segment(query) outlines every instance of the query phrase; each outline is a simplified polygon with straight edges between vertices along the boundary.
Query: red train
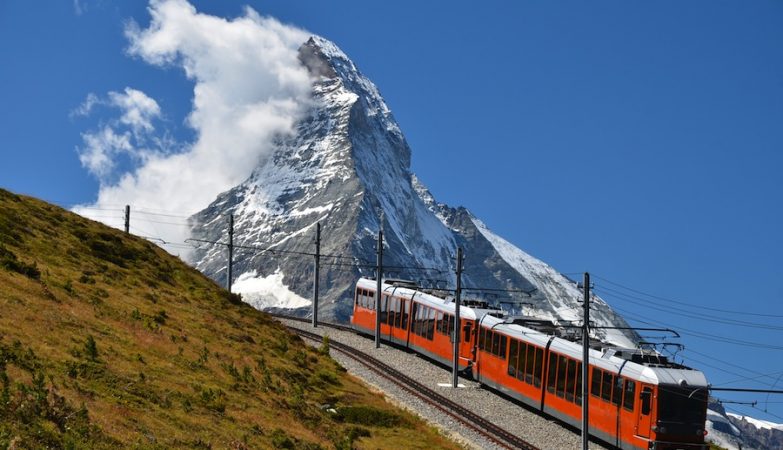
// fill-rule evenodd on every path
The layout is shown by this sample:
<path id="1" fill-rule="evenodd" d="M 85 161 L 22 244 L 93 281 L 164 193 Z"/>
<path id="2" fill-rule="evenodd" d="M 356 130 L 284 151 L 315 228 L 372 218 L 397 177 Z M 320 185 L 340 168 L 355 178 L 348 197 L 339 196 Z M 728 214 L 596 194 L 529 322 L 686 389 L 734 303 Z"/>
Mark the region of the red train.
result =
<path id="1" fill-rule="evenodd" d="M 590 379 L 589 422 L 591 435 L 622 449 L 707 449 L 705 425 L 708 395 L 706 378 L 702 372 L 669 361 L 664 357 L 648 350 L 604 346 L 590 349 Z M 460 369 L 469 371 L 476 380 L 545 413 L 581 429 L 582 379 L 582 345 L 560 336 L 556 326 L 505 317 L 502 312 L 477 302 L 467 302 L 460 308 Z M 451 341 L 453 330 L 455 305 L 453 300 L 420 290 L 412 282 L 384 280 L 380 314 L 382 339 L 411 349 L 443 364 L 452 365 L 453 347 Z M 356 286 L 352 325 L 359 332 L 375 334 L 375 280 L 361 278 Z"/>

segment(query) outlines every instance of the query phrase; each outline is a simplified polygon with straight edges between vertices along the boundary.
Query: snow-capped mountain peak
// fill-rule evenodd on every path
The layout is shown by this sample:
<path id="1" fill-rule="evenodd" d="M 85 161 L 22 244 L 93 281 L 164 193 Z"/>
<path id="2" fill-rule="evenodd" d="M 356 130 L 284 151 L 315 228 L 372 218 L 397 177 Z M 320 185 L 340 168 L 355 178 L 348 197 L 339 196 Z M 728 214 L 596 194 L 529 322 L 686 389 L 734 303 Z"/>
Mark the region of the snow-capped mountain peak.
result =
<path id="1" fill-rule="evenodd" d="M 473 288 L 529 290 L 524 300 L 532 305 L 527 312 L 552 321 L 570 322 L 579 320 L 580 294 L 572 282 L 541 261 L 533 257 L 491 232 L 486 225 L 464 208 L 454 208 L 438 203 L 422 182 L 410 172 L 410 148 L 378 89 L 334 43 L 314 35 L 300 47 L 299 59 L 312 75 L 312 104 L 305 118 L 298 123 L 293 136 L 280 138 L 272 156 L 260 164 L 245 182 L 218 197 L 213 204 L 195 216 L 194 235 L 210 240 L 223 240 L 227 232 L 227 214 L 235 214 L 235 243 L 284 251 L 280 253 L 238 251 L 234 263 L 238 286 L 257 306 L 302 307 L 312 294 L 312 258 L 289 252 L 313 252 L 315 223 L 322 223 L 322 253 L 339 256 L 322 267 L 321 295 L 325 316 L 345 320 L 351 309 L 352 287 L 360 275 L 374 275 L 368 261 L 374 261 L 376 233 L 382 228 L 386 237 L 385 265 L 397 268 L 383 275 L 418 280 L 426 284 L 453 285 L 456 247 L 464 247 L 466 256 L 464 284 Z M 196 267 L 220 281 L 225 281 L 225 252 L 222 248 L 208 247 L 196 252 Z M 268 286 L 273 282 L 297 295 L 280 295 L 289 301 L 266 301 L 268 294 L 253 296 L 248 286 Z M 600 299 L 594 319 L 601 324 L 626 324 Z M 596 331 L 597 336 L 623 346 L 633 345 L 633 335 Z"/>

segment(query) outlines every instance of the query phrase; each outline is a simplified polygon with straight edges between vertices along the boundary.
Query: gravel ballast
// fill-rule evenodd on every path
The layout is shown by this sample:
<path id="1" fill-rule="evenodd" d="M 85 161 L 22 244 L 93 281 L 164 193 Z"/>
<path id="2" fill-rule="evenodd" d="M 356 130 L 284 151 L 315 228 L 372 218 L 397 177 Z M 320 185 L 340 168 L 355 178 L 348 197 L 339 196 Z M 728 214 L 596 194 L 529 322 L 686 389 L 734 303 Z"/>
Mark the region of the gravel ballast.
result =
<path id="1" fill-rule="evenodd" d="M 320 335 L 327 334 L 331 340 L 351 346 L 385 362 L 431 388 L 449 399 L 469 408 L 475 413 L 526 440 L 531 444 L 544 450 L 581 449 L 581 438 L 578 432 L 565 427 L 553 419 L 541 416 L 512 401 L 482 387 L 474 381 L 460 378 L 459 383 L 462 387 L 455 389 L 451 388 L 452 376 L 451 371 L 417 355 L 383 344 L 377 350 L 372 339 L 350 332 L 320 326 L 315 329 L 308 323 L 280 319 L 286 326 L 303 329 Z M 352 374 L 383 393 L 393 402 L 412 411 L 439 428 L 458 442 L 470 448 L 491 449 L 501 448 L 482 436 L 463 426 L 452 418 L 371 371 L 362 364 L 333 349 L 330 355 Z M 591 441 L 589 448 L 594 449 L 608 448 Z"/>

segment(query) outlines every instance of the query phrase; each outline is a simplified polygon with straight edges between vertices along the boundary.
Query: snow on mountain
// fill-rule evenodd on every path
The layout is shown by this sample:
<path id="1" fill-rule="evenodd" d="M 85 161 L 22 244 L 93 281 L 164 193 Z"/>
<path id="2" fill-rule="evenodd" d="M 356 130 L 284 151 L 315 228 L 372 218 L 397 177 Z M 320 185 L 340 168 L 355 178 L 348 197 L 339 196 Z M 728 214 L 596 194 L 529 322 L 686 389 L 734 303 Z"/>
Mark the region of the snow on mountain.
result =
<path id="1" fill-rule="evenodd" d="M 352 311 L 352 290 L 359 276 L 374 276 L 375 250 L 378 229 L 384 229 L 384 276 L 411 279 L 430 286 L 454 286 L 455 250 L 461 246 L 465 252 L 463 287 L 527 292 L 498 299 L 485 294 L 484 299 L 504 305 L 513 311 L 563 324 L 580 322 L 582 294 L 574 281 L 490 231 L 486 225 L 467 210 L 439 203 L 410 169 L 411 149 L 377 88 L 336 45 L 315 35 L 300 47 L 299 58 L 312 76 L 312 104 L 305 118 L 297 124 L 293 136 L 279 138 L 272 156 L 260 163 L 246 181 L 219 196 L 212 204 L 192 217 L 193 237 L 206 241 L 227 242 L 229 213 L 234 215 L 234 292 L 241 293 L 244 300 L 259 309 L 290 309 L 304 316 L 310 313 L 313 281 L 313 258 L 316 223 L 322 226 L 321 268 L 319 309 L 321 318 L 345 322 Z M 708 438 L 726 448 L 748 448 L 758 442 L 737 427 L 750 423 L 726 416 L 719 406 L 708 415 Z M 631 332 L 599 328 L 628 325 L 602 299 L 594 297 L 590 320 L 595 324 L 594 337 L 622 346 L 634 346 L 637 336 Z M 193 265 L 222 284 L 226 282 L 226 249 L 222 246 L 205 244 L 194 252 Z M 465 297 L 481 295 L 480 290 L 466 291 Z M 777 424 L 752 423 L 776 429 Z"/>
<path id="2" fill-rule="evenodd" d="M 542 310 L 536 311 L 536 316 L 556 321 L 562 321 L 579 322 L 582 318 L 582 311 L 573 307 L 574 303 L 583 299 L 583 294 L 574 283 L 545 263 L 529 255 L 512 244 L 491 232 L 482 221 L 474 218 L 473 221 L 477 228 L 507 263 L 518 272 L 524 274 L 536 287 L 552 305 L 552 311 Z M 608 314 L 610 309 L 606 303 L 596 296 L 592 301 L 594 306 L 600 306 L 590 321 L 594 321 L 600 326 L 610 326 L 618 321 L 618 316 L 612 316 Z M 624 333 L 619 330 L 604 330 L 603 338 L 608 341 L 624 347 L 635 348 L 635 343 Z"/>
<path id="3" fill-rule="evenodd" d="M 763 429 L 776 430 L 783 431 L 783 424 L 775 423 L 773 422 L 756 419 L 749 416 L 736 414 L 732 413 L 727 413 L 728 416 L 734 419 L 741 421 L 745 421 L 759 429 Z"/>
<path id="4" fill-rule="evenodd" d="M 311 300 L 303 298 L 290 290 L 283 283 L 283 273 L 279 270 L 265 277 L 258 275 L 256 271 L 246 272 L 238 277 L 233 284 L 232 292 L 237 293 L 242 295 L 242 299 L 257 309 L 261 310 L 273 308 L 283 308 L 288 309 L 293 308 L 306 307 L 312 304 Z"/>
<path id="5" fill-rule="evenodd" d="M 321 37 L 313 37 L 300 47 L 300 60 L 313 76 L 312 106 L 291 137 L 279 138 L 274 154 L 260 164 L 246 181 L 219 196 L 213 203 L 193 217 L 193 236 L 208 241 L 226 241 L 228 226 L 227 214 L 234 214 L 235 224 L 235 290 L 256 307 L 299 308 L 302 315 L 307 314 L 312 296 L 313 257 L 301 254 L 314 252 L 315 223 L 322 224 L 322 258 L 320 299 L 322 317 L 345 321 L 350 313 L 353 286 L 360 275 L 373 276 L 377 231 L 382 228 L 385 236 L 384 260 L 387 277 L 410 278 L 426 284 L 454 286 L 455 249 L 462 246 L 466 255 L 463 285 L 474 288 L 524 290 L 529 294 L 509 294 L 508 298 L 484 298 L 509 304 L 530 303 L 525 312 L 561 323 L 580 321 L 582 296 L 574 283 L 546 264 L 503 240 L 465 209 L 440 204 L 410 170 L 411 151 L 397 123 L 378 90 L 337 46 Z M 220 246 L 204 245 L 194 253 L 196 267 L 220 282 L 226 282 L 226 249 Z M 599 326 L 628 326 L 604 302 L 597 298 L 592 319 Z M 634 334 L 622 331 L 596 330 L 596 336 L 623 346 L 633 346 Z"/>

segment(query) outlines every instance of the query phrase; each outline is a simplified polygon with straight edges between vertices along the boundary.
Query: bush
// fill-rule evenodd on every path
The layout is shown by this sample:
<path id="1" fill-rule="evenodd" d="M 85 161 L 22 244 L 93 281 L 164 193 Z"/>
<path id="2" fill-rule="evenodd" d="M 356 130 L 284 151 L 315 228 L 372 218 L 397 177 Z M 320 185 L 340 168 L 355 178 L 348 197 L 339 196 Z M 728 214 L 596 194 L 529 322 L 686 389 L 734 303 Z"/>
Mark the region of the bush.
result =
<path id="1" fill-rule="evenodd" d="M 364 405 L 352 406 L 341 407 L 337 409 L 336 418 L 344 422 L 360 425 L 383 427 L 392 427 L 406 425 L 405 419 L 395 413 Z"/>
<path id="2" fill-rule="evenodd" d="M 18 260 L 17 256 L 12 252 L 1 245 L 0 246 L 0 266 L 7 270 L 21 274 L 35 280 L 40 280 L 40 271 L 35 263 L 31 265 Z"/>
<path id="3" fill-rule="evenodd" d="M 91 361 L 97 361 L 98 355 L 97 344 L 93 337 L 89 335 L 85 343 L 84 350 L 86 357 Z"/>
<path id="4" fill-rule="evenodd" d="M 322 343 L 319 349 L 319 352 L 324 355 L 329 355 L 330 349 L 330 340 L 329 336 L 325 334 L 322 339 Z"/>

